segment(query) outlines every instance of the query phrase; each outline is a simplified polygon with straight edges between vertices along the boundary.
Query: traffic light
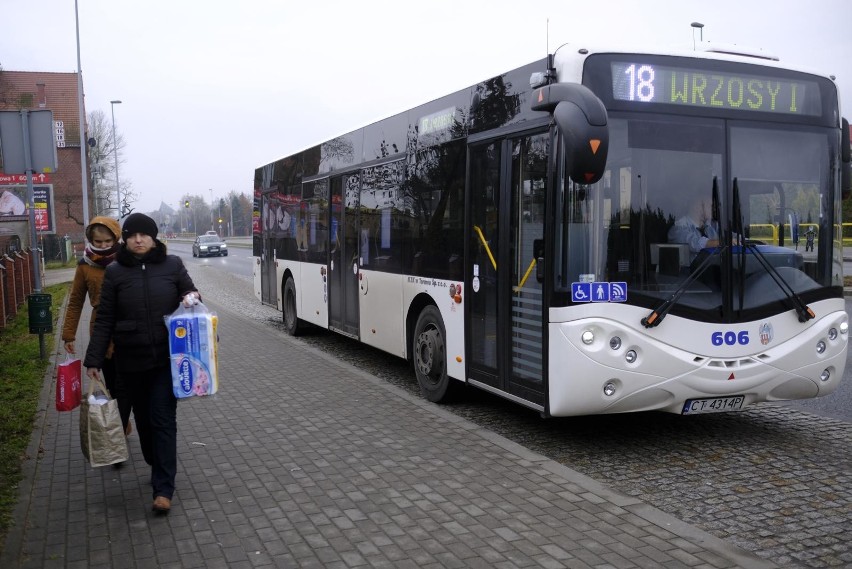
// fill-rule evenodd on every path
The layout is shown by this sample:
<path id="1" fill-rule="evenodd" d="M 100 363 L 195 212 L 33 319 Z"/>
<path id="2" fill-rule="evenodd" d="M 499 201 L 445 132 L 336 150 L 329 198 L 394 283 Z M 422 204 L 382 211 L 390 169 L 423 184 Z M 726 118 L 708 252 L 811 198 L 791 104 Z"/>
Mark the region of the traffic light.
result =
<path id="1" fill-rule="evenodd" d="M 189 200 L 185 200 L 184 204 L 186 209 L 190 207 L 190 202 Z"/>

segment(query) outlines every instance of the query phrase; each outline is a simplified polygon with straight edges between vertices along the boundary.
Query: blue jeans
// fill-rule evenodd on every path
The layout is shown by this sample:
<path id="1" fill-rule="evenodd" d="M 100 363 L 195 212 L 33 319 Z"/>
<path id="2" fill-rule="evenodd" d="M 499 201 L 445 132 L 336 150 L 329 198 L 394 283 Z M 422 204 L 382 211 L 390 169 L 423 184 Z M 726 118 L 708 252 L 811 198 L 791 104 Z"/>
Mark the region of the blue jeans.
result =
<path id="1" fill-rule="evenodd" d="M 161 496 L 171 499 L 174 493 L 177 463 L 176 450 L 177 433 L 176 414 L 177 400 L 173 392 L 170 367 L 167 365 L 142 372 L 121 374 L 125 389 L 131 399 L 137 430 L 144 459 L 151 467 L 151 481 L 154 498 Z"/>

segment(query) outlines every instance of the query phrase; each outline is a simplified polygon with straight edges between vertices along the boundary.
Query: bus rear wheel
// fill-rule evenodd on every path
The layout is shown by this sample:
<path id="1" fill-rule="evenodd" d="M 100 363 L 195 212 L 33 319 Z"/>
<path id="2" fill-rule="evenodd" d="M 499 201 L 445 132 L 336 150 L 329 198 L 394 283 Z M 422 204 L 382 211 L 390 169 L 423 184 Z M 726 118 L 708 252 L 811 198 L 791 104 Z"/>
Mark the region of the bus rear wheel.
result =
<path id="1" fill-rule="evenodd" d="M 419 316 L 414 330 L 413 347 L 413 359 L 415 371 L 422 395 L 428 400 L 436 403 L 449 400 L 452 394 L 451 381 L 447 374 L 445 338 L 445 328 L 439 310 L 434 306 L 426 306 Z"/>
<path id="2" fill-rule="evenodd" d="M 292 336 L 298 336 L 303 328 L 298 317 L 297 310 L 295 284 L 293 278 L 289 276 L 283 289 L 283 321 L 286 332 Z"/>

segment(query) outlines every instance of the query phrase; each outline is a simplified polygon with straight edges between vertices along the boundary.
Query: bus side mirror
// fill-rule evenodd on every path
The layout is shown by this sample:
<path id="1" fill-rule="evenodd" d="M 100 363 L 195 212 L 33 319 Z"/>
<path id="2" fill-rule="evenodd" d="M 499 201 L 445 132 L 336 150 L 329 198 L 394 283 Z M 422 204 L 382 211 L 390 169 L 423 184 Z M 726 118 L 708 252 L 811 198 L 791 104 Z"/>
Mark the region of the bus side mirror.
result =
<path id="1" fill-rule="evenodd" d="M 566 146 L 566 170 L 570 178 L 577 184 L 593 184 L 600 180 L 605 171 L 608 149 L 608 117 L 605 106 L 591 90 L 581 84 L 569 83 L 557 83 L 541 87 L 533 93 L 532 110 L 551 112 Z"/>
<path id="2" fill-rule="evenodd" d="M 850 130 L 848 120 L 844 118 L 842 121 L 841 146 L 841 193 L 842 199 L 848 198 L 852 192 L 852 142 L 850 139 Z"/>

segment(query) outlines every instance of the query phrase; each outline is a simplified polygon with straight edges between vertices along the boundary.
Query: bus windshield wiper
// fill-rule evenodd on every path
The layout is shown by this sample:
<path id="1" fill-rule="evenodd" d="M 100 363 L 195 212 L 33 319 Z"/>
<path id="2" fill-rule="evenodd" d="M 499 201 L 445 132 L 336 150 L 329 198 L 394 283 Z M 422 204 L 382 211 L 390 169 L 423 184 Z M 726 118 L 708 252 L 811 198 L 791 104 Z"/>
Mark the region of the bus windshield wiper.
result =
<path id="1" fill-rule="evenodd" d="M 816 317 L 813 310 L 809 308 L 791 286 L 759 250 L 756 245 L 748 244 L 744 237 L 743 229 L 744 225 L 740 204 L 740 197 L 737 177 L 733 179 L 734 221 L 737 233 L 742 241 L 741 253 L 748 251 L 752 253 L 766 271 L 772 278 L 781 290 L 793 304 L 798 316 L 799 321 L 804 323 Z M 744 264 L 741 260 L 740 269 L 744 275 Z M 741 288 L 741 308 L 743 296 Z"/>
<path id="2" fill-rule="evenodd" d="M 720 254 L 729 247 L 726 245 L 717 248 L 707 256 L 695 270 L 691 272 L 684 282 L 676 289 L 672 295 L 646 317 L 641 319 L 641 323 L 644 327 L 649 328 L 659 325 L 671 309 L 690 285 L 704 273 L 716 256 L 722 255 Z"/>
<path id="3" fill-rule="evenodd" d="M 674 293 L 657 308 L 652 311 L 649 315 L 641 320 L 641 324 L 647 328 L 655 327 L 660 324 L 666 315 L 690 285 L 703 274 L 713 259 L 723 251 L 727 247 L 722 247 L 716 249 L 703 260 L 703 261 L 674 292 Z M 711 220 L 717 224 L 720 218 L 719 209 L 720 204 L 718 192 L 718 183 L 717 176 L 714 175 L 712 185 L 712 197 Z"/>

